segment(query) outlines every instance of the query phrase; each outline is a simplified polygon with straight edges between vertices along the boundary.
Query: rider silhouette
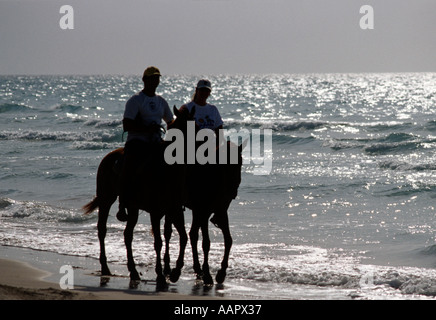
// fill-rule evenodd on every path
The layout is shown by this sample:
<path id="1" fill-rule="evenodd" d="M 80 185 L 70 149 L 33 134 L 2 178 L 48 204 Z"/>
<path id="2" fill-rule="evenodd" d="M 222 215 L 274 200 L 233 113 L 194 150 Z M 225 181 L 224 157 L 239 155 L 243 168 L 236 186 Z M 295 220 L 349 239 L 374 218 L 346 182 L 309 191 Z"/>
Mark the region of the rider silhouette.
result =
<path id="1" fill-rule="evenodd" d="M 161 124 L 163 119 L 167 124 L 173 120 L 173 115 L 166 100 L 155 93 L 160 81 L 161 74 L 158 68 L 152 66 L 145 69 L 142 79 L 144 86 L 142 90 L 131 97 L 126 103 L 123 120 L 123 129 L 128 132 L 127 139 L 124 150 L 124 159 L 121 178 L 121 191 L 119 201 L 119 210 L 117 214 L 118 221 L 127 221 L 126 207 L 128 207 L 130 199 L 135 191 L 137 182 L 135 178 L 136 171 L 142 162 L 153 157 L 157 153 L 161 154 L 161 145 L 162 140 L 161 133 Z"/>

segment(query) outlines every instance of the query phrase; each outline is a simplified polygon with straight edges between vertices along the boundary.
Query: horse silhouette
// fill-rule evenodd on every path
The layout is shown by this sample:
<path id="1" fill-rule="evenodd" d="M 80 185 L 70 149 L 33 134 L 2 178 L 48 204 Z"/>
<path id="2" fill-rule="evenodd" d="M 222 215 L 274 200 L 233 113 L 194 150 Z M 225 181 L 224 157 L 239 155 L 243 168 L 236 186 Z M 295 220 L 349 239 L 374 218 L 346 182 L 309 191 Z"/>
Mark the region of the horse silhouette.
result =
<path id="1" fill-rule="evenodd" d="M 233 240 L 230 231 L 228 215 L 228 210 L 232 200 L 236 198 L 238 188 L 241 182 L 242 154 L 242 150 L 246 145 L 246 141 L 239 146 L 230 142 L 225 143 L 216 149 L 216 164 L 202 164 L 196 163 L 187 165 L 186 176 L 186 195 L 184 199 L 185 206 L 192 210 L 193 219 L 189 234 L 191 243 L 193 258 L 193 267 L 198 279 L 203 280 L 204 285 L 213 285 L 213 280 L 210 273 L 209 264 L 210 239 L 208 227 L 209 219 L 213 215 L 211 222 L 222 231 L 225 246 L 223 259 L 221 263 L 221 268 L 218 272 L 215 279 L 220 284 L 224 282 L 228 265 L 229 256 Z M 187 121 L 192 118 L 192 114 L 187 115 L 187 110 L 181 111 L 174 109 L 174 113 L 181 121 Z M 202 266 L 200 265 L 198 249 L 199 232 L 200 228 L 202 235 L 202 245 L 204 257 Z M 179 124 L 179 129 L 185 133 L 185 139 L 187 139 L 186 130 L 187 125 Z M 235 164 L 231 162 L 235 150 L 238 158 Z M 200 145 L 196 142 L 196 151 Z M 189 141 L 185 141 L 185 149 Z M 225 163 L 220 163 L 223 159 L 226 159 Z M 191 112 L 195 112 L 195 108 Z"/>
<path id="2" fill-rule="evenodd" d="M 217 164 L 180 164 L 164 164 L 157 170 L 153 168 L 146 171 L 139 175 L 143 182 L 137 191 L 133 201 L 128 205 L 128 218 L 124 232 L 124 239 L 126 247 L 128 263 L 127 264 L 131 280 L 140 280 L 135 264 L 132 250 L 133 232 L 137 222 L 140 209 L 150 213 L 156 256 L 156 262 L 157 286 L 166 285 L 166 275 L 173 283 L 179 279 L 184 263 L 184 253 L 187 242 L 187 236 L 184 223 L 183 206 L 192 209 L 193 219 L 189 234 L 193 253 L 193 267 L 198 279 L 202 279 L 205 285 L 213 285 L 213 280 L 210 274 L 208 260 L 210 248 L 210 239 L 208 231 L 208 220 L 214 214 L 211 220 L 223 232 L 225 249 L 221 267 L 216 276 L 216 282 L 223 283 L 225 279 L 229 256 L 233 240 L 229 229 L 228 209 L 232 201 L 237 195 L 237 191 L 241 181 L 242 153 L 245 143 L 240 146 L 228 142 L 216 150 Z M 100 248 L 101 275 L 111 275 L 107 262 L 105 246 L 105 238 L 107 230 L 107 221 L 111 207 L 121 193 L 120 178 L 120 173 L 115 169 L 123 157 L 124 148 L 119 148 L 106 155 L 100 163 L 97 173 L 97 193 L 93 200 L 83 207 L 85 214 L 89 214 L 98 208 L 98 221 L 97 225 Z M 194 120 L 195 107 L 189 113 L 186 109 L 183 113 L 174 107 L 176 118 L 168 128 L 181 130 L 187 140 L 187 123 Z M 170 269 L 169 243 L 172 232 L 172 224 L 179 233 L 179 255 L 174 269 Z M 165 216 L 164 233 L 166 247 L 164 257 L 165 265 L 162 269 L 161 257 L 162 241 L 160 231 L 160 221 Z M 197 247 L 200 228 L 202 233 L 204 258 L 203 265 L 200 266 Z M 230 158 L 237 147 L 237 164 L 232 163 Z M 225 164 L 219 164 L 223 151 L 227 160 Z M 187 154 L 185 149 L 185 158 Z"/>
<path id="3" fill-rule="evenodd" d="M 166 276 L 169 276 L 170 281 L 175 282 L 179 279 L 184 263 L 184 253 L 188 238 L 185 230 L 182 193 L 180 191 L 184 185 L 186 171 L 183 165 L 178 164 L 170 165 L 163 162 L 157 165 L 140 168 L 137 177 L 140 182 L 137 187 L 135 194 L 129 202 L 127 210 L 128 216 L 124 233 L 124 238 L 127 254 L 127 264 L 130 275 L 130 279 L 135 281 L 140 280 L 133 257 L 132 245 L 134 228 L 138 220 L 139 210 L 145 210 L 150 214 L 156 257 L 155 271 L 157 275 L 156 283 L 158 287 L 166 285 Z M 109 153 L 102 159 L 97 172 L 97 189 L 95 198 L 83 207 L 86 215 L 98 208 L 98 221 L 97 225 L 100 248 L 101 275 L 111 275 L 107 262 L 105 246 L 105 238 L 107 231 L 107 222 L 110 209 L 112 205 L 117 199 L 121 192 L 120 179 L 120 173 L 115 170 L 118 163 L 123 160 L 124 148 L 119 148 Z M 169 243 L 172 231 L 172 225 L 174 225 L 179 234 L 179 255 L 174 269 L 170 269 Z M 161 256 L 162 242 L 160 228 L 160 222 L 165 216 L 164 231 L 166 246 L 164 258 L 165 268 L 162 268 Z M 176 118 L 167 128 L 177 128 L 180 123 L 185 124 Z"/>

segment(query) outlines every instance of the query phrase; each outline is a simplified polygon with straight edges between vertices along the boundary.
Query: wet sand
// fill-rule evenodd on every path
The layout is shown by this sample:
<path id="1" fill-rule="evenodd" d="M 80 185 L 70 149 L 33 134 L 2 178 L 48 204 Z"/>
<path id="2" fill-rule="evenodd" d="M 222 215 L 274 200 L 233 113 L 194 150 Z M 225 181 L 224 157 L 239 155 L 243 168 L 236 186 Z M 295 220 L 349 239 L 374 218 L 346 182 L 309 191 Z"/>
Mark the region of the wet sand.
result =
<path id="1" fill-rule="evenodd" d="M 125 266 L 111 266 L 114 276 L 108 277 L 99 276 L 99 264 L 97 259 L 70 256 L 15 247 L 0 246 L 0 300 L 7 300 L 202 300 L 235 299 L 239 297 L 226 297 L 220 293 L 218 288 L 205 288 L 201 285 L 197 285 L 194 280 L 180 279 L 178 283 L 169 285 L 165 290 L 157 290 L 155 281 L 151 279 L 143 279 L 139 282 L 131 283 Z M 74 278 L 69 278 L 69 284 L 66 278 L 72 274 Z M 68 285 L 73 286 L 73 288 L 62 289 Z M 66 270 L 62 270 L 61 266 L 68 266 Z"/>

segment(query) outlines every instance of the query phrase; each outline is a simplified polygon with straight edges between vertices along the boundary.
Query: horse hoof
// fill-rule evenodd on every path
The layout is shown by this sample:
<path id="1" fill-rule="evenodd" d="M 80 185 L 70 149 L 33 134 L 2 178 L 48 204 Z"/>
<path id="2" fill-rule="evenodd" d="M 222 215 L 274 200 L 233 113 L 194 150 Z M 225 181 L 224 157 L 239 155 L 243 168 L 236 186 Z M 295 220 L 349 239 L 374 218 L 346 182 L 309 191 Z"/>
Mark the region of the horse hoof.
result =
<path id="1" fill-rule="evenodd" d="M 108 267 L 102 267 L 101 271 L 101 275 L 104 276 L 110 276 L 112 275 Z"/>
<path id="2" fill-rule="evenodd" d="M 140 277 L 137 271 L 136 270 L 131 272 L 130 273 L 130 280 L 133 281 L 139 281 L 140 279 Z"/>
<path id="3" fill-rule="evenodd" d="M 224 282 L 226 275 L 226 271 L 222 270 L 219 270 L 216 276 L 216 280 L 218 284 L 222 284 Z"/>
<path id="4" fill-rule="evenodd" d="M 173 283 L 177 282 L 181 274 L 181 270 L 180 269 L 174 268 L 171 273 L 170 276 L 170 281 Z"/>
<path id="5" fill-rule="evenodd" d="M 110 278 L 107 276 L 101 276 L 100 279 L 100 287 L 104 287 L 110 282 Z"/>
<path id="6" fill-rule="evenodd" d="M 167 284 L 166 279 L 164 275 L 158 275 L 156 279 L 156 286 L 158 290 L 162 290 L 166 288 L 167 286 Z"/>
<path id="7" fill-rule="evenodd" d="M 135 280 L 131 279 L 129 283 L 129 289 L 137 289 L 139 287 L 140 281 L 141 280 Z"/>
<path id="8" fill-rule="evenodd" d="M 203 277 L 203 282 L 205 286 L 212 286 L 214 283 L 211 275 L 209 274 L 205 275 Z"/>

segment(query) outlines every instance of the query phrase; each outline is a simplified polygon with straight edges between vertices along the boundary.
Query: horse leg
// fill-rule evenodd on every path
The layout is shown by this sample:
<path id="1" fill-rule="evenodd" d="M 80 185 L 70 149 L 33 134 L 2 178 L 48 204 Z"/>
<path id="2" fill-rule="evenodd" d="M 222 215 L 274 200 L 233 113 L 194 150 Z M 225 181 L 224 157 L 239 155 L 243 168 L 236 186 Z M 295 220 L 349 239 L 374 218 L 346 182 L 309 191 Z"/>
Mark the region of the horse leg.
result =
<path id="1" fill-rule="evenodd" d="M 154 246 L 156 254 L 156 264 L 155 271 L 157 275 L 156 282 L 158 288 L 165 287 L 166 285 L 166 279 L 163 273 L 162 265 L 161 261 L 161 257 L 162 241 L 160 229 L 160 222 L 161 216 L 160 218 L 159 214 L 154 214 L 150 213 L 151 219 L 152 228 L 154 239 Z"/>
<path id="2" fill-rule="evenodd" d="M 220 226 L 223 233 L 224 239 L 224 243 L 225 247 L 224 256 L 221 264 L 221 268 L 218 272 L 216 276 L 216 279 L 217 283 L 221 284 L 224 282 L 226 275 L 226 270 L 228 267 L 228 261 L 231 248 L 233 240 L 232 239 L 230 232 L 228 216 L 227 212 L 225 212 L 222 216 L 221 224 Z"/>
<path id="3" fill-rule="evenodd" d="M 197 215 L 198 214 L 197 212 L 193 210 L 192 214 L 193 216 L 193 220 L 189 234 L 192 249 L 193 259 L 193 267 L 194 271 L 197 276 L 197 279 L 201 279 L 202 275 L 202 270 L 199 262 L 198 251 L 197 245 L 199 237 L 199 232 L 200 226 Z"/>
<path id="4" fill-rule="evenodd" d="M 110 204 L 109 206 L 104 205 L 100 205 L 99 207 L 98 216 L 98 221 L 97 225 L 98 233 L 98 237 L 100 245 L 100 257 L 101 271 L 101 275 L 111 275 L 111 273 L 108 267 L 107 262 L 105 247 L 105 239 L 107 231 L 107 221 L 109 213 L 110 208 Z"/>
<path id="5" fill-rule="evenodd" d="M 128 208 L 128 218 L 126 226 L 124 232 L 124 238 L 127 252 L 127 256 L 128 264 L 127 262 L 128 269 L 130 273 L 130 279 L 134 281 L 140 280 L 140 278 L 136 268 L 133 256 L 132 247 L 133 236 L 133 232 L 138 220 L 139 210 L 135 208 L 135 209 Z"/>
<path id="6" fill-rule="evenodd" d="M 209 265 L 208 261 L 210 248 L 210 239 L 208 229 L 208 216 L 207 218 L 202 220 L 201 226 L 202 236 L 203 240 L 202 245 L 204 257 L 203 266 L 203 281 L 205 285 L 213 285 L 213 280 L 210 274 Z"/>
<path id="7" fill-rule="evenodd" d="M 165 215 L 164 230 L 165 245 L 164 262 L 164 274 L 165 276 L 169 276 L 171 272 L 170 262 L 169 245 L 172 233 L 172 223 L 171 219 L 169 215 Z"/>
<path id="8" fill-rule="evenodd" d="M 183 210 L 184 209 L 180 208 L 178 213 L 173 219 L 174 225 L 179 235 L 179 255 L 176 263 L 176 267 L 171 271 L 170 280 L 172 283 L 177 282 L 181 274 L 181 270 L 184 265 L 184 254 L 187 242 L 187 235 L 185 227 Z"/>

